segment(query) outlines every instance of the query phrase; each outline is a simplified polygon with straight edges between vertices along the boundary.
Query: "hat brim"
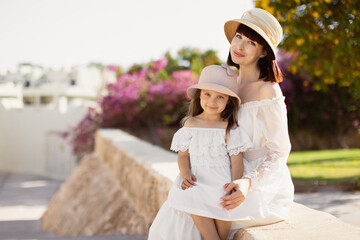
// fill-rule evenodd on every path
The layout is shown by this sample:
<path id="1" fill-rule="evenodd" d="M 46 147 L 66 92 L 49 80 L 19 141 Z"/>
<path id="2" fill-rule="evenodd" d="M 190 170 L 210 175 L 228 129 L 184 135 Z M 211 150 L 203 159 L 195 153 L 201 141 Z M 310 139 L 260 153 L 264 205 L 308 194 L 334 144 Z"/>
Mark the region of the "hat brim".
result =
<path id="1" fill-rule="evenodd" d="M 262 38 L 263 37 L 270 47 L 274 55 L 274 56 L 276 60 L 276 49 L 273 45 L 270 39 L 262 29 L 253 23 L 248 21 L 239 19 L 234 19 L 236 20 L 231 20 L 226 22 L 224 26 L 225 35 L 226 35 L 228 41 L 231 43 L 233 38 L 235 35 L 237 29 L 240 24 L 243 24 L 249 27 L 259 34 Z"/>
<path id="2" fill-rule="evenodd" d="M 242 104 L 241 103 L 241 101 L 237 94 L 228 88 L 225 87 L 217 84 L 207 83 L 199 83 L 201 84 L 197 84 L 190 86 L 187 90 L 187 94 L 190 98 L 194 98 L 195 94 L 197 89 L 202 89 L 211 90 L 228 95 L 234 97 L 238 100 L 238 105 Z"/>

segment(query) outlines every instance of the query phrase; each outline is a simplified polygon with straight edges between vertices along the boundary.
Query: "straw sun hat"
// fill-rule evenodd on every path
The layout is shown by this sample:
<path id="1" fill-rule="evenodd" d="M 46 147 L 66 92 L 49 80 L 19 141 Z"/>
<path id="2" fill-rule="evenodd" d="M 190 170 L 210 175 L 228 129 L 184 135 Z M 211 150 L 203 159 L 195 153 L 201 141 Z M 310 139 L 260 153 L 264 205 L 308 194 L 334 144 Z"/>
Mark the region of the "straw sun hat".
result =
<path id="1" fill-rule="evenodd" d="M 276 58 L 275 50 L 278 45 L 282 39 L 283 35 L 282 27 L 278 21 L 273 15 L 266 11 L 262 9 L 258 8 L 254 8 L 247 11 L 242 15 L 241 19 L 237 19 L 231 20 L 226 22 L 224 26 L 225 35 L 230 43 L 235 35 L 237 29 L 240 24 L 244 24 L 252 29 L 265 39 L 271 48 Z"/>
<path id="2" fill-rule="evenodd" d="M 198 84 L 192 85 L 187 89 L 187 93 L 190 98 L 194 98 L 197 89 L 202 89 L 211 90 L 222 93 L 227 95 L 232 96 L 238 99 L 238 103 L 240 106 L 241 101 L 239 97 L 238 97 L 236 93 L 237 85 L 237 75 L 227 64 L 222 64 L 221 66 L 217 65 L 211 65 L 204 68 L 201 73 L 199 79 Z"/>

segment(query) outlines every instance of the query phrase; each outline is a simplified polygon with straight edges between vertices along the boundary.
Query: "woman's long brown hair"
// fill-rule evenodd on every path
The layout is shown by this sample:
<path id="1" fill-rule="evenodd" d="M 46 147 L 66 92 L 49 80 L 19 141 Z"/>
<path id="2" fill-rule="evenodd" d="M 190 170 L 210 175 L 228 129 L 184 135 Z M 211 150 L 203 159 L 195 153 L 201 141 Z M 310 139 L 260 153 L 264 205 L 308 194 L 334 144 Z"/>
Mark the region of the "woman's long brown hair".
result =
<path id="1" fill-rule="evenodd" d="M 229 97 L 228 102 L 225 108 L 221 114 L 220 117 L 221 115 L 222 120 L 227 121 L 228 123 L 226 128 L 225 141 L 226 143 L 231 129 L 235 126 L 238 126 L 238 110 L 239 108 L 238 99 L 234 97 L 230 96 Z M 203 110 L 200 103 L 200 99 L 201 89 L 197 89 L 197 90 L 194 96 L 190 101 L 187 115 L 181 120 L 181 126 L 184 126 L 185 122 L 190 118 L 198 115 L 202 113 L 204 111 Z"/>

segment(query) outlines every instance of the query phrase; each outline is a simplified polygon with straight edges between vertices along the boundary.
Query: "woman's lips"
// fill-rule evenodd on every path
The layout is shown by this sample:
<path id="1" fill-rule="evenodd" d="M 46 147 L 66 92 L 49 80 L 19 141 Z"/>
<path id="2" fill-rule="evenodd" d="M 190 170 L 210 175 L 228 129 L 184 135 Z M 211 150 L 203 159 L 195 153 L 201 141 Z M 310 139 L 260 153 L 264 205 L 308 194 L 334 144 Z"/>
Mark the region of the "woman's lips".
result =
<path id="1" fill-rule="evenodd" d="M 244 55 L 238 52 L 233 50 L 233 53 L 235 57 L 244 57 Z"/>

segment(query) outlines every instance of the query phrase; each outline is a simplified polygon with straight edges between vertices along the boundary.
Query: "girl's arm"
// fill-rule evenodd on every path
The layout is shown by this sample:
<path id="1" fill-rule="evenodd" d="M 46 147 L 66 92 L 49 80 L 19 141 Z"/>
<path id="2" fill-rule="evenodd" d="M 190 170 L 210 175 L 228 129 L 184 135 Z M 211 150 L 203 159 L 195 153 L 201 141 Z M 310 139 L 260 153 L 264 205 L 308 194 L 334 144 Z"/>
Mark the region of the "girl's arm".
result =
<path id="1" fill-rule="evenodd" d="M 243 162 L 243 154 L 241 151 L 240 153 L 236 155 L 232 155 L 230 156 L 232 176 L 232 181 L 239 179 L 243 176 L 244 167 Z"/>
<path id="2" fill-rule="evenodd" d="M 195 182 L 197 180 L 195 176 L 191 173 L 191 168 L 189 158 L 189 154 L 188 150 L 184 152 L 183 151 L 179 151 L 178 154 L 178 164 L 180 172 L 181 177 L 183 178 L 183 182 L 182 186 L 185 185 L 185 189 L 196 185 Z"/>
<path id="3" fill-rule="evenodd" d="M 242 193 L 243 188 L 240 183 L 238 185 L 238 181 L 242 181 L 244 167 L 243 162 L 243 153 L 241 152 L 236 155 L 232 155 L 230 156 L 231 166 L 231 174 L 232 178 L 230 183 L 225 184 L 224 187 L 226 192 L 225 196 L 221 199 L 224 201 L 225 199 L 231 197 L 233 199 L 235 195 L 237 197 L 231 202 L 232 204 L 231 206 L 225 205 L 224 202 L 220 203 L 222 204 L 224 208 L 230 209 L 235 207 L 245 200 L 246 194 Z"/>

